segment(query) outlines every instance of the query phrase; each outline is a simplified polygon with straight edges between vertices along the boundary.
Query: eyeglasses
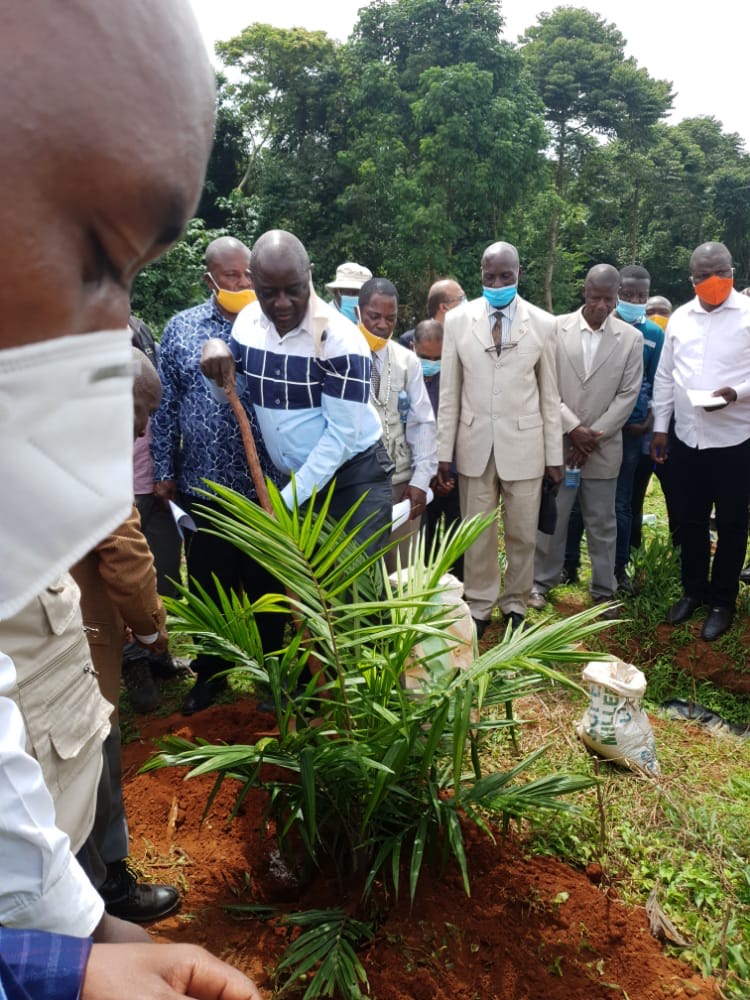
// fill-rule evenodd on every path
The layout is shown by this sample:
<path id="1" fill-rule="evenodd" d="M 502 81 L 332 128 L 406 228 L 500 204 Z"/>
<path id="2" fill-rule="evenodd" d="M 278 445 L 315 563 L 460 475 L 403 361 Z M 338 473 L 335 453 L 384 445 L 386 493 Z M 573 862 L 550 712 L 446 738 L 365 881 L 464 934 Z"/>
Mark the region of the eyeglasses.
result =
<path id="1" fill-rule="evenodd" d="M 485 353 L 495 353 L 498 357 L 503 352 L 518 346 L 518 342 L 510 341 L 506 342 L 502 342 L 499 346 L 493 343 L 490 347 L 485 348 Z"/>

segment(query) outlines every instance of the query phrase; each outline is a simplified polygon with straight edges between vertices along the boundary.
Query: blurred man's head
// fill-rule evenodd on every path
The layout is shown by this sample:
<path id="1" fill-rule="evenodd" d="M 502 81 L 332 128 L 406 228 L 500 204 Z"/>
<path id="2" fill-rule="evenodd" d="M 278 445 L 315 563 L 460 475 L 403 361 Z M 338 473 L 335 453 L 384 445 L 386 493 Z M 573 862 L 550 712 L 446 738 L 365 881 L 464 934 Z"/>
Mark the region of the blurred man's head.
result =
<path id="1" fill-rule="evenodd" d="M 4 260 L 0 299 L 0 347 L 72 334 L 127 326 L 130 287 L 139 269 L 162 252 L 179 235 L 198 201 L 212 138 L 214 111 L 213 74 L 188 3 L 180 0 L 78 0 L 74 4 L 27 0 L 22 4 L 4 4 L 0 48 L 5 82 L 0 90 L 0 176 L 0 257 Z"/>
<path id="2" fill-rule="evenodd" d="M 158 375 L 153 365 L 146 355 L 133 346 L 132 353 L 134 371 L 133 390 L 134 418 L 134 435 L 137 439 L 145 435 L 149 419 L 156 411 L 161 400 L 162 392 L 162 386 Z"/>
<path id="3" fill-rule="evenodd" d="M 657 295 L 649 298 L 646 304 L 646 318 L 658 324 L 661 328 L 665 330 L 669 319 L 672 313 L 672 304 L 666 297 Z"/>
<path id="4" fill-rule="evenodd" d="M 436 320 L 426 319 L 417 324 L 414 333 L 414 350 L 420 360 L 424 378 L 431 378 L 439 373 L 441 364 L 443 340 L 443 325 Z"/>
<path id="5" fill-rule="evenodd" d="M 0 564 L 13 567 L 13 574 L 0 574 L 0 617 L 12 614 L 123 520 L 132 502 L 133 371 L 128 325 L 130 288 L 138 270 L 175 241 L 198 202 L 213 132 L 214 76 L 187 0 L 77 0 L 68 4 L 29 0 L 21 4 L 3 4 L 0 57 L 5 76 L 0 95 L 0 176 L 0 247 L 4 276 L 0 291 L 0 443 L 6 475 L 0 509 Z"/>
<path id="6" fill-rule="evenodd" d="M 426 308 L 428 318 L 444 324 L 446 313 L 465 301 L 465 294 L 458 282 L 448 277 L 437 281 L 432 285 L 428 293 Z"/>
<path id="7" fill-rule="evenodd" d="M 357 323 L 357 313 L 356 309 L 360 290 L 364 283 L 372 278 L 372 272 L 366 267 L 354 262 L 345 262 L 337 268 L 335 278 L 332 282 L 327 283 L 325 287 L 332 291 L 334 305 L 340 312 L 353 322 Z"/>

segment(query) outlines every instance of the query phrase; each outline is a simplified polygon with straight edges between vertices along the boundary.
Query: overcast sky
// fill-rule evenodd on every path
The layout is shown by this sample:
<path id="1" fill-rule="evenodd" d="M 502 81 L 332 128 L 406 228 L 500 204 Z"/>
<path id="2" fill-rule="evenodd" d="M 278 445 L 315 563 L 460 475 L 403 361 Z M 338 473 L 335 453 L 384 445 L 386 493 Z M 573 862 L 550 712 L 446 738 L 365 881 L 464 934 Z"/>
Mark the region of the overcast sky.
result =
<path id="1" fill-rule="evenodd" d="M 627 42 L 626 52 L 655 77 L 671 80 L 676 96 L 671 122 L 699 115 L 713 115 L 723 123 L 724 130 L 739 133 L 750 150 L 750 120 L 746 82 L 750 48 L 747 29 L 750 25 L 750 14 L 742 3 L 731 12 L 728 7 L 718 7 L 714 19 L 705 4 L 679 4 L 664 0 L 589 0 L 569 5 L 585 7 L 617 25 Z M 286 28 L 298 26 L 311 30 L 322 30 L 332 37 L 344 41 L 350 33 L 364 0 L 277 0 L 260 4 L 251 0 L 190 0 L 212 56 L 215 41 L 228 39 L 253 22 L 259 21 Z M 535 23 L 538 13 L 552 9 L 556 5 L 535 0 L 505 0 L 502 5 L 506 39 L 515 42 L 528 26 Z"/>

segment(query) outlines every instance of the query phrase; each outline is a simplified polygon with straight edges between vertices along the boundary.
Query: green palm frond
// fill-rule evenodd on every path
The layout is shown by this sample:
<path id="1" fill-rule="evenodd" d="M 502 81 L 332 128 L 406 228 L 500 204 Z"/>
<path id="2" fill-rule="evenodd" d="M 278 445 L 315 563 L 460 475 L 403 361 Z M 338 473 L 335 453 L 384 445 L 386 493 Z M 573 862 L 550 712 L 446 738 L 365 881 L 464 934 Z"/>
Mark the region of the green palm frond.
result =
<path id="1" fill-rule="evenodd" d="M 458 642 L 448 631 L 458 612 L 443 600 L 442 576 L 490 524 L 490 518 L 473 518 L 443 533 L 428 554 L 421 536 L 413 543 L 410 572 L 386 576 L 380 556 L 369 555 L 355 523 L 356 506 L 334 524 L 326 517 L 331 491 L 302 510 L 287 508 L 275 486 L 268 484 L 273 516 L 227 488 L 213 485 L 209 495 L 220 510 L 203 510 L 214 531 L 284 581 L 285 589 L 253 603 L 218 586 L 215 599 L 194 583 L 169 604 L 173 631 L 192 635 L 200 650 L 227 658 L 270 688 L 280 732 L 248 746 L 215 746 L 171 736 L 160 741 L 160 753 L 147 767 L 184 766 L 188 777 L 216 774 L 209 805 L 226 777 L 238 782 L 238 804 L 251 788 L 265 788 L 279 839 L 301 845 L 312 865 L 329 856 L 343 885 L 354 870 L 363 871 L 363 900 L 379 878 L 389 881 L 396 895 L 403 876 L 413 900 L 425 865 L 456 859 L 467 895 L 471 887 L 462 826 L 469 821 L 493 836 L 488 817 L 517 818 L 539 809 L 575 810 L 566 797 L 590 787 L 592 779 L 577 774 L 532 778 L 542 747 L 505 771 L 484 774 L 476 744 L 481 735 L 521 725 L 511 709 L 516 700 L 552 682 L 581 690 L 561 668 L 603 657 L 585 650 L 586 641 L 607 625 L 596 607 L 562 621 L 507 632 L 498 644 L 479 655 L 472 639 L 473 662 L 459 671 L 450 655 Z M 285 918 L 303 931 L 287 950 L 279 968 L 290 975 L 284 989 L 306 976 L 306 997 L 341 995 L 356 997 L 365 978 L 355 950 L 368 928 L 341 911 L 314 911 Z M 289 643 L 276 655 L 264 657 L 254 616 L 260 612 L 292 614 Z M 290 701 L 304 666 L 313 657 L 324 673 L 322 688 L 313 680 Z M 424 676 L 417 690 L 407 690 L 402 682 L 406 666 L 422 668 Z"/>

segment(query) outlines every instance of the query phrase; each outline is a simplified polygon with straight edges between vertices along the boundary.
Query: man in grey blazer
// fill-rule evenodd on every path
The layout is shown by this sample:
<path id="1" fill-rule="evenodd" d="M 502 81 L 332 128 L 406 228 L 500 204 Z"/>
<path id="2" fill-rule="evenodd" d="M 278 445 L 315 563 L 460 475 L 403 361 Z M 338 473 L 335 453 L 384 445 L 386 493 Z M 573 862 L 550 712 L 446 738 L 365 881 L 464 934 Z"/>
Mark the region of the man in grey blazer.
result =
<path id="1" fill-rule="evenodd" d="M 556 382 L 554 318 L 517 295 L 520 266 L 516 247 L 500 241 L 486 248 L 480 264 L 484 296 L 453 308 L 446 316 L 442 359 L 438 432 L 438 479 L 448 485 L 454 453 L 459 479 L 460 506 L 464 517 L 496 512 L 502 495 L 506 567 L 503 591 L 500 595 L 497 531 L 485 531 L 464 556 L 465 592 L 479 635 L 484 632 L 496 604 L 514 629 L 522 623 L 533 578 L 535 542 L 544 471 L 557 483 L 562 479 L 562 437 L 559 395 Z"/>
<path id="2" fill-rule="evenodd" d="M 592 569 L 591 592 L 595 603 L 613 599 L 616 589 L 614 570 L 616 541 L 615 490 L 622 457 L 621 429 L 629 417 L 637 399 L 642 379 L 642 337 L 638 330 L 613 315 L 620 282 L 618 270 L 609 264 L 599 264 L 589 270 L 583 288 L 584 305 L 579 311 L 557 318 L 557 369 L 566 467 L 565 480 L 558 493 L 558 523 L 553 537 L 539 535 L 535 564 L 534 587 L 529 602 L 532 607 L 543 607 L 547 591 L 558 582 L 563 565 L 568 520 L 576 495 L 579 495 Z"/>

